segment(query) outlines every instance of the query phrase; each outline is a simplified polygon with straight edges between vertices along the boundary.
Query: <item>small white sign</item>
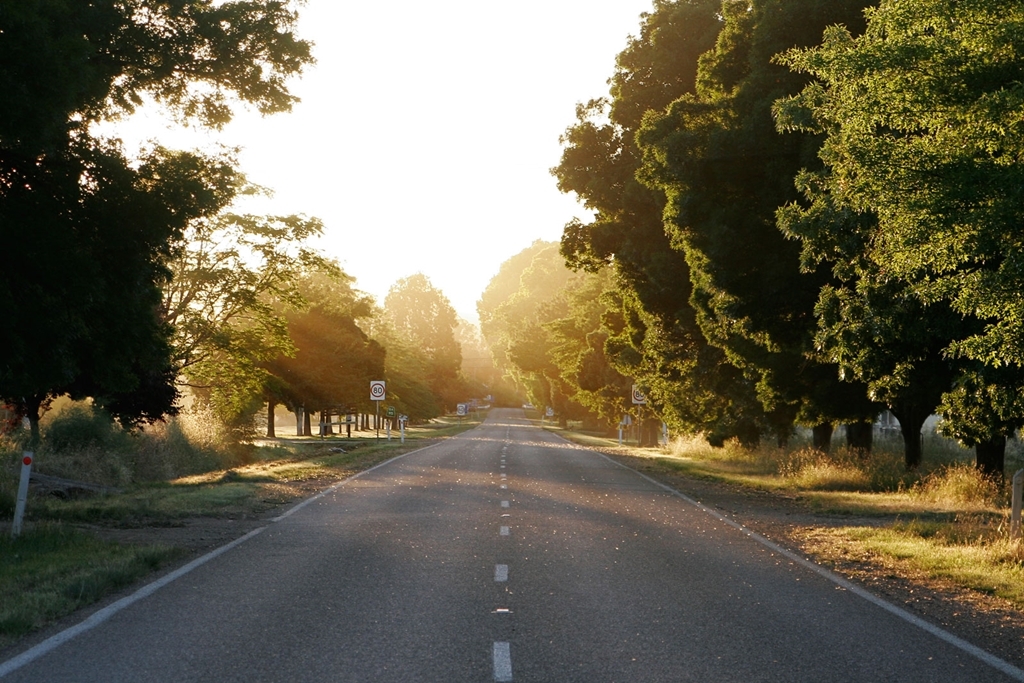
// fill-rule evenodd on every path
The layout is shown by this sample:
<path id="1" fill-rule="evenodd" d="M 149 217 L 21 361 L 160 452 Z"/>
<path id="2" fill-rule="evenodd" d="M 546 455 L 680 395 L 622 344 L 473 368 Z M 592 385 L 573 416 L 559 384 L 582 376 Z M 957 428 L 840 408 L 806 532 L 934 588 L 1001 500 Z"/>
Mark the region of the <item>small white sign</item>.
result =
<path id="1" fill-rule="evenodd" d="M 457 404 L 457 416 L 463 416 L 467 415 L 467 405 L 462 403 Z"/>
<path id="2" fill-rule="evenodd" d="M 645 395 L 638 385 L 634 384 L 632 387 L 632 403 L 638 405 L 644 405 L 647 403 L 647 399 Z"/>
<path id="3" fill-rule="evenodd" d="M 545 413 L 547 418 L 548 417 L 552 417 L 554 416 L 554 412 L 553 408 L 549 406 L 548 408 L 547 406 Z"/>
<path id="4" fill-rule="evenodd" d="M 378 381 L 370 381 L 370 399 L 374 401 L 382 401 L 386 400 L 386 396 L 385 381 Z"/>

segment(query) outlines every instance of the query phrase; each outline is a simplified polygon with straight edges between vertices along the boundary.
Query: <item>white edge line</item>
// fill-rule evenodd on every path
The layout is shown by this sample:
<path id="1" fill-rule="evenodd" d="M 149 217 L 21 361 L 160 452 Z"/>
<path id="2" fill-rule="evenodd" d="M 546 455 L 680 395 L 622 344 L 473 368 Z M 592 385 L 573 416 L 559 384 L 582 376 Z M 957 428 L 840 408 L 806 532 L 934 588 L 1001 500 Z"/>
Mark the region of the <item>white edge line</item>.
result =
<path id="1" fill-rule="evenodd" d="M 1015 680 L 1024 682 L 1024 670 L 1017 667 L 933 624 L 879 597 L 818 564 L 786 549 L 758 533 L 706 506 L 685 494 L 599 452 L 584 448 L 582 449 L 603 457 L 610 462 L 631 472 L 739 531 L 775 552 L 825 578 L 833 583 L 971 655 Z"/>
<path id="2" fill-rule="evenodd" d="M 98 626 L 119 612 L 222 554 L 267 530 L 267 526 L 262 526 L 249 532 L 243 536 L 217 548 L 179 568 L 143 586 L 133 593 L 95 612 L 81 622 L 60 632 L 12 658 L 0 663 L 0 678 L 5 677 L 81 634 Z M 403 458 L 439 445 L 442 441 L 394 457 L 336 483 L 327 489 L 299 503 L 277 517 L 270 519 L 271 523 L 279 522 L 306 506 L 359 477 Z"/>

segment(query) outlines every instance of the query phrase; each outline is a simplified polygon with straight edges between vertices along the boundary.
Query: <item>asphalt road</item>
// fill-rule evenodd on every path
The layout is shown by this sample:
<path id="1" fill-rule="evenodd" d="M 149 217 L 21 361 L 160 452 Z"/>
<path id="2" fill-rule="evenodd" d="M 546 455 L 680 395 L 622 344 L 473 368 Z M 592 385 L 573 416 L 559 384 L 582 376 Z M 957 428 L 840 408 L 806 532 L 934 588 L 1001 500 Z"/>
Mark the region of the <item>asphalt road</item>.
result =
<path id="1" fill-rule="evenodd" d="M 875 681 L 973 683 L 1019 680 L 1020 671 L 1002 671 L 835 582 L 603 456 L 573 446 L 523 421 L 519 411 L 493 411 L 487 424 L 460 437 L 401 458 L 350 481 L 73 638 L 10 672 L 3 681 L 75 682 L 221 681 L 442 682 L 529 681 L 574 682 Z"/>

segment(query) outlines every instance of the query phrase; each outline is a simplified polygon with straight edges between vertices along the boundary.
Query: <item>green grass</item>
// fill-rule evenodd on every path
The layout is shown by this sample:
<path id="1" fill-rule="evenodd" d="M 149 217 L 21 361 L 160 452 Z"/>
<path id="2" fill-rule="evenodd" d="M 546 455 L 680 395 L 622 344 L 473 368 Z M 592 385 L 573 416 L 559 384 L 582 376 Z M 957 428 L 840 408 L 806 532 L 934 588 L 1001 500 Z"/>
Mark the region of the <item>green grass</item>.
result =
<path id="1" fill-rule="evenodd" d="M 115 591 L 120 590 L 179 556 L 181 551 L 159 546 L 132 547 L 102 541 L 66 525 L 44 524 L 28 528 L 16 539 L 0 536 L 0 636 L 0 644 L 5 644 L 53 620 L 58 619 Z"/>
<path id="2" fill-rule="evenodd" d="M 1019 609 L 1024 609 L 1024 550 L 1020 542 L 1009 540 L 1004 525 L 993 519 L 961 519 L 951 522 L 915 520 L 897 522 L 889 526 L 878 528 L 856 526 L 833 529 L 819 529 L 808 546 L 823 558 L 830 560 L 854 557 L 859 559 L 872 558 L 877 565 L 904 575 L 925 577 L 998 597 L 1008 601 Z"/>

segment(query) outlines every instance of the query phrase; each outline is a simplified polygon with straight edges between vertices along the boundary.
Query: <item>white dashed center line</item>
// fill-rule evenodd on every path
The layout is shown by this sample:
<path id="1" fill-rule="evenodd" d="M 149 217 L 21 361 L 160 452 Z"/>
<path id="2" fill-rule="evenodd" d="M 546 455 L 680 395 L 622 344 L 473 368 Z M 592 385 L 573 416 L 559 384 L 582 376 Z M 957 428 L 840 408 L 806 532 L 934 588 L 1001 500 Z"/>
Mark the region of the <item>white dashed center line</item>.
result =
<path id="1" fill-rule="evenodd" d="M 501 507 L 504 508 L 508 508 L 511 506 L 510 505 L 509 501 L 505 500 L 504 500 L 502 501 L 501 502 Z"/>
<path id="2" fill-rule="evenodd" d="M 510 532 L 510 527 L 506 526 L 501 526 L 500 529 L 500 535 L 503 536 L 509 536 Z"/>
<path id="3" fill-rule="evenodd" d="M 494 578 L 495 582 L 506 582 L 508 579 L 508 572 L 509 570 L 508 565 L 499 564 L 495 566 L 495 571 Z"/>
<path id="4" fill-rule="evenodd" d="M 512 681 L 512 670 L 510 652 L 510 647 L 508 642 L 495 642 L 493 646 L 494 681 L 503 683 Z"/>

